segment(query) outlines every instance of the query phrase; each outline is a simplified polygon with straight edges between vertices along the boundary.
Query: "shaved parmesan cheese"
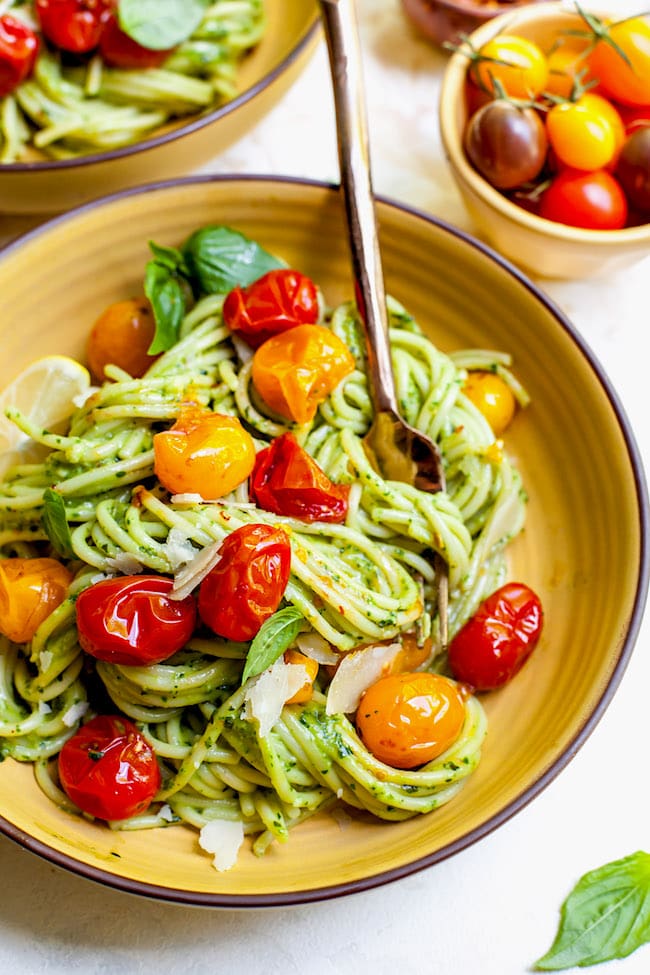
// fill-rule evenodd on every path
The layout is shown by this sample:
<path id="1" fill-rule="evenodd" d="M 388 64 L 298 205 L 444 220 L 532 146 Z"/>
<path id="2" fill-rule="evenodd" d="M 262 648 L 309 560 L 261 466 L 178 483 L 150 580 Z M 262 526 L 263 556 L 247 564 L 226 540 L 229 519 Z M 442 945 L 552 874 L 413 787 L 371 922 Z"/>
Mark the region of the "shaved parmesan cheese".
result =
<path id="1" fill-rule="evenodd" d="M 220 550 L 222 546 L 222 541 L 217 541 L 203 548 L 176 576 L 170 595 L 172 599 L 179 600 L 186 598 L 201 581 L 205 578 L 218 562 L 220 558 Z"/>
<path id="2" fill-rule="evenodd" d="M 326 714 L 348 714 L 356 711 L 362 694 L 373 684 L 383 676 L 390 673 L 392 663 L 401 650 L 401 643 L 371 645 L 344 655 L 328 690 L 326 706 Z"/>
<path id="3" fill-rule="evenodd" d="M 341 655 L 332 650 L 331 646 L 320 634 L 313 632 L 299 634 L 294 643 L 304 655 L 314 660 L 320 664 L 331 665 L 337 664 L 341 658 Z"/>
<path id="4" fill-rule="evenodd" d="M 183 493 L 172 495 L 171 499 L 172 503 L 181 505 L 185 504 L 189 505 L 206 503 L 203 498 L 199 493 Z"/>
<path id="5" fill-rule="evenodd" d="M 84 715 L 88 709 L 88 702 L 79 702 L 74 704 L 63 714 L 62 719 L 63 722 L 66 727 L 73 727 Z"/>
<path id="6" fill-rule="evenodd" d="M 244 840 L 243 823 L 239 820 L 234 821 L 224 820 L 212 820 L 203 826 L 199 835 L 199 844 L 205 851 L 214 855 L 213 865 L 218 872 L 227 871 L 235 865 L 239 852 Z"/>
<path id="7" fill-rule="evenodd" d="M 38 714 L 43 715 L 51 713 L 52 709 L 50 705 L 43 701 L 39 701 L 38 706 Z"/>
<path id="8" fill-rule="evenodd" d="M 306 668 L 300 664 L 287 664 L 281 656 L 274 664 L 252 681 L 245 695 L 245 708 L 244 715 L 247 720 L 258 721 L 260 737 L 264 737 L 278 720 L 285 703 L 309 681 L 309 675 Z"/>
<path id="9" fill-rule="evenodd" d="M 51 664 L 53 659 L 53 653 L 50 651 L 44 650 L 39 653 L 39 664 L 41 672 L 44 673 L 47 671 Z"/>
<path id="10" fill-rule="evenodd" d="M 127 575 L 137 574 L 143 571 L 143 564 L 134 554 L 127 552 L 120 552 L 117 556 L 106 559 L 106 565 L 108 569 Z"/>
<path id="11" fill-rule="evenodd" d="M 172 527 L 168 534 L 166 541 L 162 546 L 162 550 L 169 561 L 173 572 L 176 573 L 183 567 L 192 561 L 197 556 L 198 551 L 187 536 L 180 528 Z"/>
<path id="12" fill-rule="evenodd" d="M 166 803 L 159 809 L 158 813 L 158 817 L 163 820 L 167 822 L 174 822 L 176 817 L 170 806 Z"/>
<path id="13" fill-rule="evenodd" d="M 95 393 L 99 391 L 99 386 L 91 386 L 74 396 L 72 400 L 73 405 L 78 408 L 82 408 Z"/>

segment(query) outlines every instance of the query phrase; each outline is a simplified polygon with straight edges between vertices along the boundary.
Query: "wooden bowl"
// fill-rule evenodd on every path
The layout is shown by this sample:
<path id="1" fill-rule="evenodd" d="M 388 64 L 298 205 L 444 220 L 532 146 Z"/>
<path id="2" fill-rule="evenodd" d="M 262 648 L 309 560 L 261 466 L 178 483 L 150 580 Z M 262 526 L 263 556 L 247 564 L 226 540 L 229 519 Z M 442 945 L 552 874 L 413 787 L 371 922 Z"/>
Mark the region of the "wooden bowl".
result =
<path id="1" fill-rule="evenodd" d="M 428 815 L 400 823 L 387 823 L 353 812 L 344 824 L 324 812 L 293 829 L 288 842 L 257 859 L 245 845 L 235 869 L 219 874 L 198 847 L 198 834 L 188 827 L 123 833 L 65 814 L 40 792 L 31 767 L 8 759 L 0 764 L 0 828 L 18 843 L 57 864 L 115 888 L 170 901 L 208 906 L 248 907 L 302 903 L 374 887 L 432 865 L 480 839 L 527 804 L 567 765 L 602 715 L 616 689 L 634 646 L 648 584 L 648 500 L 640 459 L 626 417 L 600 365 L 560 311 L 525 277 L 476 240 L 422 213 L 382 200 L 377 204 L 387 289 L 414 314 L 434 342 L 445 351 L 472 346 L 511 351 L 516 373 L 533 398 L 529 408 L 520 412 L 506 434 L 506 447 L 519 465 L 530 498 L 526 528 L 509 549 L 511 577 L 524 579 L 540 594 L 545 610 L 545 627 L 539 647 L 512 684 L 483 697 L 490 730 L 478 769 L 454 800 Z M 141 188 L 101 200 L 53 220 L 9 246 L 0 257 L 0 291 L 4 300 L 2 384 L 35 357 L 56 352 L 82 356 L 89 326 L 108 302 L 138 292 L 150 240 L 176 246 L 194 229 L 214 221 L 236 227 L 319 282 L 330 305 L 353 295 L 340 194 L 334 187 L 288 179 L 215 177 L 189 179 Z"/>
<path id="2" fill-rule="evenodd" d="M 167 124 L 158 132 L 132 145 L 111 151 L 96 153 L 69 160 L 53 161 L 48 159 L 0 165 L 0 212 L 11 214 L 50 214 L 63 211 L 101 195 L 157 179 L 177 177 L 195 170 L 242 137 L 263 118 L 297 79 L 313 53 L 320 37 L 318 9 L 315 0 L 297 3 L 286 0 L 265 0 L 268 24 L 260 44 L 242 61 L 237 76 L 240 95 L 214 110 Z"/>
<path id="3" fill-rule="evenodd" d="M 401 0 L 404 11 L 418 29 L 428 38 L 441 46 L 461 43 L 463 35 L 470 34 L 483 24 L 502 14 L 541 1 L 539 0 L 474 0 Z"/>

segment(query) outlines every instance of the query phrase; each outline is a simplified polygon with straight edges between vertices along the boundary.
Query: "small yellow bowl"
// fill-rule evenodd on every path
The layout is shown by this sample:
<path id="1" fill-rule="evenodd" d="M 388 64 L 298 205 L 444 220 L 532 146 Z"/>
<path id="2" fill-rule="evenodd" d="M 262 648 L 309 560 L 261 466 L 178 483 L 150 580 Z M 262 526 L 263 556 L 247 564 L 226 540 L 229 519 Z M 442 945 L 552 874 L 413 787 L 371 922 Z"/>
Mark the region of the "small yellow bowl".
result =
<path id="1" fill-rule="evenodd" d="M 102 195 L 150 181 L 181 176 L 196 170 L 240 138 L 263 118 L 297 79 L 315 50 L 320 35 L 318 10 L 315 0 L 297 3 L 286 0 L 264 0 L 268 26 L 258 46 L 242 62 L 236 75 L 240 95 L 216 109 L 169 124 L 148 138 L 123 148 L 62 161 L 42 160 L 0 165 L 0 211 L 9 214 L 50 214 L 64 211 Z"/>
<path id="2" fill-rule="evenodd" d="M 465 95 L 465 87 L 469 62 L 467 56 L 457 52 L 450 58 L 444 74 L 439 103 L 440 133 L 446 156 L 463 199 L 480 235 L 506 257 L 536 276 L 561 279 L 584 278 L 610 273 L 633 264 L 650 254 L 650 223 L 614 231 L 599 231 L 577 228 L 543 219 L 512 202 L 484 179 L 470 164 L 463 149 L 463 134 L 468 118 Z M 584 21 L 560 2 L 531 5 L 501 16 L 482 26 L 469 37 L 476 50 L 495 35 L 506 32 L 518 34 L 536 42 L 545 50 L 549 49 L 560 30 L 584 28 Z"/>
<path id="3" fill-rule="evenodd" d="M 420 212 L 380 200 L 378 214 L 387 290 L 413 313 L 432 340 L 443 350 L 484 347 L 511 352 L 514 369 L 533 399 L 504 434 L 507 449 L 519 466 L 530 499 L 525 530 L 510 547 L 510 578 L 524 580 L 540 595 L 546 615 L 541 643 L 514 682 L 483 697 L 490 729 L 478 769 L 454 800 L 428 815 L 390 824 L 352 810 L 343 822 L 324 812 L 292 829 L 289 840 L 257 859 L 246 845 L 232 871 L 219 874 L 198 847 L 198 833 L 187 827 L 122 833 L 65 813 L 39 791 L 32 767 L 8 759 L 0 764 L 0 829 L 14 840 L 60 866 L 113 887 L 169 901 L 207 906 L 248 907 L 303 903 L 374 887 L 430 866 L 480 839 L 531 801 L 568 763 L 605 711 L 628 662 L 639 627 L 648 584 L 648 499 L 640 459 L 626 417 L 603 371 L 565 317 L 531 282 L 478 241 Z M 109 302 L 139 292 L 150 240 L 174 247 L 200 226 L 219 222 L 238 229 L 317 281 L 330 305 L 353 296 L 341 194 L 331 186 L 288 179 L 217 177 L 187 179 L 125 192 L 57 218 L 9 246 L 0 257 L 0 290 L 4 305 L 0 387 L 37 355 L 60 353 L 83 357 L 89 326 Z"/>

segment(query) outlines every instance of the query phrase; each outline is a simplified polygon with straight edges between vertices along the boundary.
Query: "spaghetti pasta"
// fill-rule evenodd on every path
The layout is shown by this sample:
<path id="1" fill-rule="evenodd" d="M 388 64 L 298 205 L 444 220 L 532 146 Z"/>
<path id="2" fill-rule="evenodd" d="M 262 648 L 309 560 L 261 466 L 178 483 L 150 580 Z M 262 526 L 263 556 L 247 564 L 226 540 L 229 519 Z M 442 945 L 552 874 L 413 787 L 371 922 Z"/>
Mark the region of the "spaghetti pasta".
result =
<path id="1" fill-rule="evenodd" d="M 163 786 L 153 805 L 141 815 L 109 824 L 116 829 L 163 827 L 182 822 L 200 829 L 213 820 L 240 821 L 260 854 L 275 840 L 284 841 L 293 825 L 339 801 L 383 819 L 396 820 L 431 811 L 454 796 L 478 763 L 487 723 L 478 698 L 467 696 L 463 732 L 443 754 L 417 769 L 393 769 L 374 758 L 357 735 L 351 716 L 327 711 L 329 673 L 322 665 L 310 701 L 283 705 L 264 734 L 250 708 L 250 690 L 258 678 L 240 682 L 249 646 L 199 630 L 181 651 L 163 662 L 139 667 L 89 659 L 79 646 L 74 608 L 79 592 L 105 577 L 144 571 L 175 576 L 203 551 L 247 524 L 282 526 L 291 541 L 291 572 L 283 603 L 297 610 L 301 633 L 315 633 L 328 654 L 339 656 L 361 646 L 399 642 L 406 632 L 433 646 L 424 668 L 445 672 L 445 655 L 439 644 L 433 552 L 439 553 L 450 567 L 449 627 L 453 635 L 474 612 L 483 598 L 506 579 L 505 545 L 523 528 L 526 498 L 517 472 L 481 414 L 461 391 L 466 368 L 497 366 L 523 405 L 527 397 L 510 373 L 508 357 L 476 349 L 448 356 L 435 347 L 400 303 L 389 298 L 390 334 L 400 406 L 406 419 L 438 441 L 446 469 L 447 490 L 429 495 L 405 484 L 384 481 L 371 465 L 360 443 L 372 417 L 358 323 L 351 303 L 323 313 L 321 320 L 352 350 L 356 367 L 321 404 L 314 420 L 300 428 L 269 413 L 252 384 L 249 356 L 240 356 L 221 315 L 224 295 L 203 296 L 183 319 L 178 341 L 155 361 L 142 378 L 133 378 L 114 366 L 107 367 L 108 380 L 77 407 L 65 433 L 44 432 L 13 407 L 6 415 L 47 452 L 44 461 L 10 467 L 0 485 L 0 546 L 4 558 L 40 553 L 49 541 L 43 514 L 48 490 L 61 499 L 70 530 L 68 562 L 77 574 L 65 601 L 40 625 L 31 643 L 18 646 L 3 638 L 0 653 L 0 736 L 3 755 L 35 763 L 37 781 L 50 797 L 69 811 L 72 805 L 58 786 L 54 758 L 86 714 L 112 707 L 136 723 L 154 749 L 163 770 Z M 188 398 L 201 407 L 241 418 L 259 450 L 288 429 L 333 482 L 350 485 L 349 504 L 345 523 L 308 522 L 258 508 L 252 500 L 246 480 L 229 496 L 215 500 L 169 495 L 154 476 L 153 436 L 177 420 Z"/>

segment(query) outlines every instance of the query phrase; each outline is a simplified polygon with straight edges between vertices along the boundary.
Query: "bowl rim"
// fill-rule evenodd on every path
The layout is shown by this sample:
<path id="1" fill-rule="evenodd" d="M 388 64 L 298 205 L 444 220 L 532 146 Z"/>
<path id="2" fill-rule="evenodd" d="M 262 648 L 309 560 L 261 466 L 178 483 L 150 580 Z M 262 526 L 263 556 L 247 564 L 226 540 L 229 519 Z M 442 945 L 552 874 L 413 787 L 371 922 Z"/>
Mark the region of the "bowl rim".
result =
<path id="1" fill-rule="evenodd" d="M 611 675 L 594 707 L 563 751 L 542 774 L 502 809 L 486 821 L 444 847 L 405 864 L 355 880 L 313 889 L 257 894 L 206 893 L 152 884 L 108 872 L 53 849 L 0 816 L 0 832 L 27 850 L 59 867 L 110 888 L 156 900 L 190 906 L 231 909 L 236 908 L 273 908 L 319 902 L 374 889 L 431 867 L 472 845 L 502 825 L 524 808 L 553 781 L 575 756 L 597 725 L 611 702 L 630 660 L 643 618 L 650 578 L 650 511 L 647 481 L 639 448 L 626 412 L 602 365 L 582 335 L 550 297 L 522 271 L 487 244 L 465 231 L 434 215 L 390 197 L 377 194 L 374 199 L 382 205 L 434 226 L 479 252 L 511 276 L 545 307 L 582 354 L 610 403 L 624 440 L 633 477 L 639 514 L 640 549 L 636 588 L 630 621 Z M 336 183 L 300 177 L 257 174 L 200 174 L 150 183 L 112 193 L 53 217 L 39 226 L 20 235 L 0 249 L 0 264 L 15 251 L 84 213 L 126 198 L 197 184 L 244 182 L 254 184 L 290 184 L 341 193 Z"/>
<path id="2" fill-rule="evenodd" d="M 565 242 L 586 244 L 590 246 L 611 248 L 617 244 L 638 244 L 647 242 L 650 249 L 650 220 L 646 223 L 614 230 L 597 230 L 575 227 L 545 219 L 519 206 L 494 187 L 471 166 L 464 153 L 462 138 L 456 123 L 456 109 L 468 69 L 468 60 L 464 54 L 456 51 L 451 56 L 444 70 L 438 104 L 440 134 L 447 159 L 459 179 L 465 182 L 476 196 L 510 222 L 521 226 L 527 230 Z M 544 1 L 519 5 L 481 24 L 469 35 L 468 40 L 477 47 L 516 24 L 534 24 L 552 16 L 560 15 L 575 18 L 578 13 L 567 8 L 562 0 Z"/>
<path id="3" fill-rule="evenodd" d="M 524 6 L 544 2 L 544 0 L 496 0 L 498 7 L 486 7 L 485 3 L 480 0 L 402 0 L 403 4 L 416 3 L 425 8 L 440 9 L 476 18 L 482 22 L 490 20 L 503 13 L 512 11 Z"/>
<path id="4" fill-rule="evenodd" d="M 31 172 L 44 173 L 77 169 L 81 167 L 116 161 L 143 152 L 148 152 L 196 132 L 230 114 L 262 94 L 302 56 L 320 29 L 320 18 L 315 8 L 311 21 L 297 43 L 273 69 L 269 71 L 253 85 L 211 111 L 191 116 L 192 121 L 180 124 L 164 132 L 115 149 L 81 155 L 73 158 L 57 160 L 37 160 L 0 164 L 0 180 L 4 174 L 26 174 Z"/>

